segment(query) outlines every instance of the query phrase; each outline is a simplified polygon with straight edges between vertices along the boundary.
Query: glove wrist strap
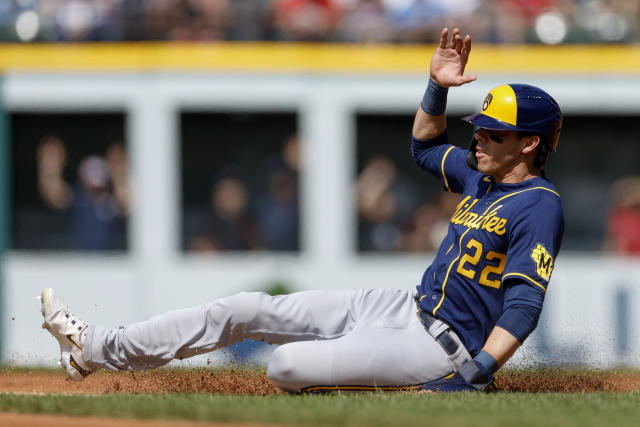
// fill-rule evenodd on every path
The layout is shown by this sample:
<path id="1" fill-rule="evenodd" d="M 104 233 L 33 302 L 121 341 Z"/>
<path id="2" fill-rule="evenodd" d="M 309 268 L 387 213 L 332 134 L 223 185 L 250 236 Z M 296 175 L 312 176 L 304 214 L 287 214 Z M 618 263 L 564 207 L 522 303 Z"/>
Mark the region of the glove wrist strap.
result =
<path id="1" fill-rule="evenodd" d="M 483 350 L 479 353 L 478 353 L 474 359 L 474 361 L 480 364 L 488 374 L 492 374 L 496 372 L 499 368 L 497 360 L 490 354 Z"/>

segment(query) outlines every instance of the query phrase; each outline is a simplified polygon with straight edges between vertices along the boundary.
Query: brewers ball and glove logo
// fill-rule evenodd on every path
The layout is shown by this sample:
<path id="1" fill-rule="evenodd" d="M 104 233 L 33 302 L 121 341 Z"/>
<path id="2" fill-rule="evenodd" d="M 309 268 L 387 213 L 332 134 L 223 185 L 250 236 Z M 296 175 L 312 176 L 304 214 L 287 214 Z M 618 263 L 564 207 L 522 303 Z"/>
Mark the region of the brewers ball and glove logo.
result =
<path id="1" fill-rule="evenodd" d="M 491 103 L 492 99 L 493 101 L 493 96 L 490 92 L 485 98 L 484 103 L 483 101 L 482 111 L 488 110 L 487 109 Z"/>
<path id="2" fill-rule="evenodd" d="M 536 264 L 537 274 L 541 277 L 548 281 L 549 281 L 554 265 L 554 261 L 551 255 L 547 251 L 545 247 L 541 244 L 537 244 L 536 248 L 532 249 L 531 257 Z"/>

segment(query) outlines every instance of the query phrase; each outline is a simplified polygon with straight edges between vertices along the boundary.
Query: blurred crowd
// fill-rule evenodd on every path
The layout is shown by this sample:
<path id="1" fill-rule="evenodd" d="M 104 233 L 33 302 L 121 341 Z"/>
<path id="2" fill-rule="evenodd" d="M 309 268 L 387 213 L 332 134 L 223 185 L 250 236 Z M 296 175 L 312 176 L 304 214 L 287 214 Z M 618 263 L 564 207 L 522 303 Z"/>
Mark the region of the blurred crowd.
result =
<path id="1" fill-rule="evenodd" d="M 605 251 L 625 255 L 640 255 L 640 176 L 628 176 L 615 181 L 611 187 L 611 192 L 612 202 L 610 206 L 607 218 L 607 231 L 604 246 Z"/>
<path id="2" fill-rule="evenodd" d="M 459 195 L 442 191 L 436 194 L 437 198 L 433 201 L 422 200 L 420 189 L 407 177 L 402 175 L 392 160 L 382 155 L 376 155 L 366 162 L 356 181 L 356 196 L 359 222 L 358 233 L 358 246 L 360 251 L 367 252 L 381 251 L 386 252 L 400 251 L 405 252 L 427 252 L 436 250 L 446 235 L 450 217 L 459 201 Z"/>
<path id="3" fill-rule="evenodd" d="M 130 190 L 129 167 L 125 145 L 121 142 L 111 142 L 103 153 L 93 153 L 82 157 L 73 171 L 69 171 L 67 146 L 59 136 L 49 135 L 40 140 L 35 153 L 39 207 L 17 211 L 19 249 L 127 250 L 127 220 L 130 214 Z M 295 133 L 284 141 L 280 150 L 264 158 L 260 165 L 251 165 L 252 178 L 231 167 L 215 172 L 208 192 L 196 206 L 184 206 L 184 249 L 188 251 L 213 252 L 260 250 L 294 252 L 300 250 L 299 232 L 300 226 L 299 192 L 300 142 Z M 426 192 L 421 185 L 403 172 L 394 161 L 384 155 L 376 154 L 366 161 L 355 180 L 354 187 L 358 221 L 358 251 L 363 252 L 429 252 L 436 251 L 447 232 L 451 215 L 459 201 L 459 195 L 442 191 Z M 610 190 L 610 200 L 605 227 L 603 251 L 623 255 L 640 255 L 640 176 L 629 176 L 613 181 Z"/>
<path id="4" fill-rule="evenodd" d="M 42 139 L 37 147 L 36 156 L 38 193 L 41 205 L 35 209 L 21 212 L 19 219 L 21 226 L 18 234 L 22 240 L 20 245 L 30 249 L 114 250 L 123 250 L 127 248 L 126 219 L 129 215 L 130 201 L 129 167 L 125 147 L 122 142 L 115 142 L 109 145 L 104 153 L 95 153 L 82 158 L 74 174 L 67 177 L 68 159 L 67 146 L 61 138 L 51 135 Z"/>
<path id="5" fill-rule="evenodd" d="M 458 26 L 480 43 L 581 43 L 596 42 L 615 43 L 636 42 L 640 41 L 640 2 L 624 0 L 234 0 L 0 0 L 0 41 L 37 41 L 52 42 L 173 40 L 177 41 L 232 40 L 257 40 L 414 43 L 435 42 L 442 26 Z"/>
<path id="6" fill-rule="evenodd" d="M 187 250 L 206 252 L 258 250 L 281 251 L 299 251 L 299 214 L 298 191 L 299 155 L 299 138 L 294 133 L 283 142 L 281 150 L 264 159 L 264 165 L 249 165 L 254 174 L 259 174 L 259 185 L 250 185 L 251 179 L 232 167 L 214 172 L 215 176 L 205 201 L 195 209 L 186 208 L 185 221 L 185 241 Z"/>
<path id="7" fill-rule="evenodd" d="M 92 153 L 81 158 L 77 166 L 69 164 L 67 144 L 58 136 L 48 135 L 38 143 L 35 154 L 38 202 L 37 206 L 20 206 L 15 214 L 16 225 L 14 246 L 20 249 L 71 250 L 127 250 L 127 221 L 130 214 L 131 197 L 128 160 L 124 144 L 120 142 L 110 143 L 103 153 Z M 297 135 L 292 135 L 284 141 L 280 150 L 265 158 L 262 165 L 249 165 L 255 174 L 259 174 L 258 185 L 253 185 L 256 176 L 251 177 L 231 167 L 211 172 L 214 176 L 209 191 L 195 207 L 184 206 L 185 249 L 190 251 L 211 252 L 258 250 L 283 251 L 297 251 L 299 247 L 299 216 L 298 193 L 299 143 Z"/>
<path id="8" fill-rule="evenodd" d="M 438 192 L 436 200 L 421 200 L 419 188 L 399 170 L 392 160 L 382 155 L 377 155 L 366 162 L 356 181 L 356 196 L 358 212 L 358 249 L 363 252 L 435 252 L 446 235 L 451 217 L 460 199 L 460 195 L 443 191 Z M 629 256 L 640 256 L 640 176 L 628 176 L 616 180 L 612 183 L 609 192 L 610 203 L 607 211 L 602 250 L 607 253 Z"/>

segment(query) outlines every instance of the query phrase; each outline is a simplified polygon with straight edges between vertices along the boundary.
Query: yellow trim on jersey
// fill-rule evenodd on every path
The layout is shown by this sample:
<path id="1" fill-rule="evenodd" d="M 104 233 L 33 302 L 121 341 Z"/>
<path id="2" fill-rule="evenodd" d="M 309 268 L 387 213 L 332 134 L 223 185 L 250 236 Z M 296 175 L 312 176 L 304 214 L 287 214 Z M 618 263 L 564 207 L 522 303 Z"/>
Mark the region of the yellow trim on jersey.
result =
<path id="1" fill-rule="evenodd" d="M 445 298 L 445 287 L 448 280 L 449 274 L 452 267 L 458 260 L 460 258 L 462 250 L 462 239 L 466 233 L 468 233 L 472 228 L 467 226 L 467 229 L 461 236 L 458 242 L 460 248 L 458 256 L 455 258 L 449 266 L 444 280 L 442 286 L 442 296 L 439 302 L 432 312 L 433 316 L 436 316 L 436 312 L 441 306 Z M 509 197 L 525 192 L 538 189 L 545 190 L 550 192 L 560 197 L 558 193 L 548 188 L 544 187 L 534 187 L 510 193 L 500 198 L 494 202 L 486 209 L 482 215 L 486 215 L 492 207 L 501 201 Z M 527 276 L 525 276 L 535 284 L 539 286 L 546 291 L 546 289 L 532 279 Z M 515 274 L 514 272 L 509 274 Z"/>
<path id="2" fill-rule="evenodd" d="M 544 187 L 533 187 L 531 188 L 530 188 L 511 193 L 508 194 L 500 198 L 491 204 L 485 211 L 482 215 L 485 215 L 493 206 L 506 198 L 525 192 L 538 189 L 545 190 L 550 192 L 558 196 L 559 197 L 561 197 L 558 193 L 548 188 Z"/>
<path id="3" fill-rule="evenodd" d="M 442 159 L 441 166 L 441 171 L 446 189 L 449 192 L 451 192 L 444 170 L 445 161 L 447 156 L 448 156 L 449 152 L 455 148 L 455 146 L 451 146 L 444 154 Z"/>
<path id="4" fill-rule="evenodd" d="M 492 89 L 485 99 L 482 109 L 482 114 L 515 126 L 517 123 L 517 109 L 518 111 L 516 96 L 512 87 L 506 84 L 505 84 Z"/>
<path id="5" fill-rule="evenodd" d="M 442 304 L 445 298 L 445 287 L 452 267 L 457 261 L 460 258 L 462 250 L 462 240 L 465 234 L 469 232 L 472 228 L 468 228 L 461 236 L 459 240 L 459 253 L 457 257 L 452 261 L 448 268 L 442 287 L 442 296 L 439 302 L 432 312 L 432 315 L 435 316 L 437 311 Z"/>
<path id="6" fill-rule="evenodd" d="M 520 273 L 508 273 L 502 276 L 502 280 L 503 282 L 506 277 L 513 276 L 517 276 L 522 277 L 528 280 L 532 283 L 539 287 L 544 291 L 546 292 L 546 288 L 542 285 L 530 277 L 524 274 Z"/>
<path id="7" fill-rule="evenodd" d="M 452 243 L 448 250 L 446 251 L 445 255 L 446 255 L 450 252 L 453 247 L 454 247 L 455 243 Z"/>
<path id="8" fill-rule="evenodd" d="M 485 176 L 483 179 L 483 181 L 487 182 L 491 185 L 489 185 L 485 194 L 488 194 L 492 188 L 492 181 L 490 176 Z"/>

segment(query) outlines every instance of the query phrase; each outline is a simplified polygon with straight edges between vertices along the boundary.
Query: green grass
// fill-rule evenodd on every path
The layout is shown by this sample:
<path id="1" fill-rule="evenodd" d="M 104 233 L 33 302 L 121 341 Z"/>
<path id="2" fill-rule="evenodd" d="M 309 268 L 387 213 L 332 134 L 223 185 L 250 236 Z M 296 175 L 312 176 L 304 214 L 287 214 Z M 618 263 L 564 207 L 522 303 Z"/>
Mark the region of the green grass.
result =
<path id="1" fill-rule="evenodd" d="M 300 396 L 225 396 L 205 394 L 178 394 L 158 395 L 154 394 L 83 395 L 0 395 L 0 410 L 13 412 L 108 417 L 172 419 L 229 422 L 250 422 L 297 425 L 352 426 L 441 426 L 445 427 L 468 426 L 593 426 L 611 425 L 622 426 L 637 426 L 640 421 L 640 393 L 551 393 L 547 394 L 511 393 L 479 394 L 466 393 L 448 394 L 389 394 L 383 393 L 348 395 Z"/>

